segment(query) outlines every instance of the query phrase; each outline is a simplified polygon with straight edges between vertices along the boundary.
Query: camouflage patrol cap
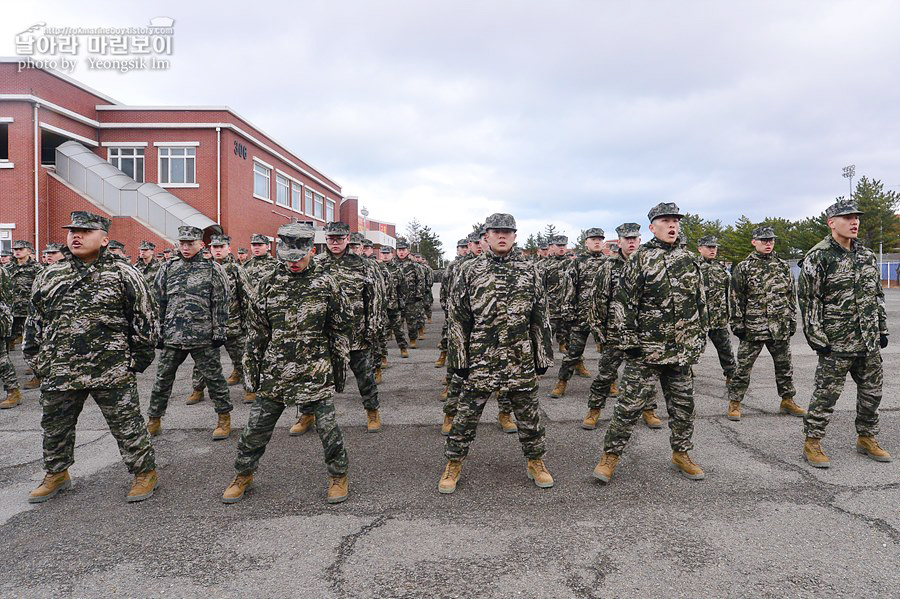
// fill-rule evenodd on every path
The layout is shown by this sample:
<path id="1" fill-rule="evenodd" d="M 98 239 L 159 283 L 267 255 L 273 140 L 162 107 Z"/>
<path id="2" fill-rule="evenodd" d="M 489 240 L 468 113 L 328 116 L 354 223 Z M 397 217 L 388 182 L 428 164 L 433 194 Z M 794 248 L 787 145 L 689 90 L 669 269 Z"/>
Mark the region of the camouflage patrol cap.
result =
<path id="1" fill-rule="evenodd" d="M 61 243 L 48 243 L 45 248 L 44 253 L 48 253 L 61 252 L 64 245 Z"/>
<path id="2" fill-rule="evenodd" d="M 70 213 L 71 224 L 62 226 L 62 228 L 94 229 L 101 230 L 108 232 L 111 221 L 110 219 L 87 211 L 74 211 Z"/>
<path id="3" fill-rule="evenodd" d="M 349 237 L 349 245 L 361 245 L 364 238 L 362 234 L 358 232 L 352 232 Z"/>
<path id="4" fill-rule="evenodd" d="M 18 240 L 13 242 L 12 249 L 25 249 L 34 250 L 33 244 L 31 242 L 24 240 Z"/>
<path id="5" fill-rule="evenodd" d="M 676 216 L 680 218 L 683 216 L 680 212 L 679 207 L 674 203 L 671 202 L 667 203 L 660 203 L 655 206 L 648 212 L 648 217 L 651 223 L 656 218 L 667 216 Z"/>
<path id="6" fill-rule="evenodd" d="M 350 234 L 350 228 L 348 224 L 340 221 L 334 221 L 326 224 L 323 230 L 327 236 L 346 236 Z"/>
<path id="7" fill-rule="evenodd" d="M 616 252 L 620 249 L 618 243 L 616 242 L 611 242 L 608 247 L 611 252 Z"/>
<path id="8" fill-rule="evenodd" d="M 242 254 L 243 255 L 247 254 L 247 249 L 242 247 L 238 249 L 238 254 Z"/>
<path id="9" fill-rule="evenodd" d="M 256 234 L 252 234 L 250 243 L 251 245 L 256 244 L 262 244 L 269 245 L 270 241 L 266 235 L 257 233 Z"/>
<path id="10" fill-rule="evenodd" d="M 222 234 L 223 235 L 212 235 L 209 245 L 212 246 L 220 246 L 229 245 L 231 240 L 230 236 Z"/>
<path id="11" fill-rule="evenodd" d="M 514 217 L 512 215 L 504 213 L 494 213 L 487 217 L 483 226 L 484 230 L 496 229 L 503 230 L 508 230 L 517 231 L 516 224 Z"/>
<path id="12" fill-rule="evenodd" d="M 9 257 L 7 256 L 12 256 L 12 252 L 11 250 L 3 249 L 4 250 L 0 250 L 0 256 L 4 256 Z"/>
<path id="13" fill-rule="evenodd" d="M 391 249 L 388 245 L 385 245 L 381 246 L 380 251 L 383 254 L 389 254 L 391 253 Z"/>
<path id="14" fill-rule="evenodd" d="M 203 231 L 197 227 L 185 225 L 185 226 L 178 226 L 178 241 L 191 241 L 202 240 L 203 236 Z"/>
<path id="15" fill-rule="evenodd" d="M 839 200 L 826 209 L 826 217 L 830 218 L 838 216 L 851 215 L 860 215 L 865 213 L 860 210 L 855 202 L 851 200 Z"/>
<path id="16" fill-rule="evenodd" d="M 171 248 L 165 248 L 163 251 L 164 254 L 169 254 L 173 252 L 173 249 Z"/>
<path id="17" fill-rule="evenodd" d="M 597 227 L 593 227 L 588 229 L 585 233 L 585 238 L 598 237 L 605 238 L 605 234 L 602 228 Z"/>
<path id="18" fill-rule="evenodd" d="M 139 246 L 139 250 L 153 250 L 156 248 L 155 244 L 151 242 L 146 240 L 142 240 Z"/>
<path id="19" fill-rule="evenodd" d="M 555 245 L 567 245 L 568 241 L 568 237 L 564 235 L 554 235 L 550 241 L 550 244 Z"/>
<path id="20" fill-rule="evenodd" d="M 303 222 L 298 222 L 279 226 L 277 237 L 276 253 L 279 259 L 290 261 L 295 261 L 302 260 L 313 246 L 315 233 L 311 223 Z"/>
<path id="21" fill-rule="evenodd" d="M 637 223 L 630 222 L 628 223 L 623 223 L 615 229 L 620 238 L 627 238 L 640 237 L 641 233 L 641 226 Z"/>
<path id="22" fill-rule="evenodd" d="M 753 229 L 752 234 L 752 238 L 757 240 L 762 239 L 776 239 L 777 237 L 773 228 L 768 226 L 760 226 Z"/>
<path id="23" fill-rule="evenodd" d="M 468 242 L 468 238 L 459 239 L 456 245 L 458 247 L 467 247 Z"/>
<path id="24" fill-rule="evenodd" d="M 108 244 L 108 248 L 111 249 L 118 249 L 123 250 L 125 249 L 125 245 L 117 240 L 109 240 Z"/>
<path id="25" fill-rule="evenodd" d="M 467 237 L 467 243 L 478 243 L 482 235 L 478 232 L 471 232 Z"/>
<path id="26" fill-rule="evenodd" d="M 545 250 L 549 248 L 549 243 L 545 242 L 541 242 L 538 246 L 540 250 Z"/>
<path id="27" fill-rule="evenodd" d="M 158 252 L 156 255 L 157 258 L 162 258 L 164 255 L 164 253 L 162 252 Z"/>
<path id="28" fill-rule="evenodd" d="M 397 250 L 402 249 L 407 249 L 409 248 L 408 243 L 405 239 L 399 238 L 398 238 L 396 242 L 396 248 Z"/>
<path id="29" fill-rule="evenodd" d="M 708 235 L 700 238 L 697 244 L 698 246 L 709 247 L 717 247 L 718 245 L 717 237 L 713 235 Z"/>
<path id="30" fill-rule="evenodd" d="M 363 247 L 374 247 L 374 244 L 371 240 L 367 238 L 363 238 L 362 243 Z"/>

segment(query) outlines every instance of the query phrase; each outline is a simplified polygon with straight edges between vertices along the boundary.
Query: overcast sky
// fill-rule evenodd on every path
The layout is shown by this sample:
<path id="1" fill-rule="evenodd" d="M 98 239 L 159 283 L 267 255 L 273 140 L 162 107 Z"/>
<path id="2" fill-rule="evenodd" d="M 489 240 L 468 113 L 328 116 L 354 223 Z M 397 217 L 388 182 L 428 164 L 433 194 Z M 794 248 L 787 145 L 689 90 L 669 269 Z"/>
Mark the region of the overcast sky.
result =
<path id="1" fill-rule="evenodd" d="M 553 1 L 299 1 L 291 2 L 217 2 L 213 13 L 193 2 L 78 2 L 6 3 L 0 26 L 0 55 L 14 55 L 14 34 L 42 20 L 49 26 L 139 26 L 160 15 L 175 18 L 175 47 L 169 71 L 121 73 L 90 72 L 81 64 L 72 76 L 124 103 L 138 105 L 228 105 L 342 185 L 345 195 L 357 195 L 373 217 L 395 222 L 401 230 L 413 216 L 439 233 L 447 250 L 491 212 L 510 212 L 517 218 L 521 240 L 551 222 L 574 238 L 581 229 L 599 225 L 609 232 L 625 220 L 646 225 L 647 210 L 659 201 L 674 201 L 684 210 L 729 224 L 743 213 L 755 221 L 771 215 L 797 219 L 818 213 L 849 188 L 841 167 L 855 163 L 857 172 L 900 190 L 900 86 L 891 79 L 900 73 L 900 1 Z"/>

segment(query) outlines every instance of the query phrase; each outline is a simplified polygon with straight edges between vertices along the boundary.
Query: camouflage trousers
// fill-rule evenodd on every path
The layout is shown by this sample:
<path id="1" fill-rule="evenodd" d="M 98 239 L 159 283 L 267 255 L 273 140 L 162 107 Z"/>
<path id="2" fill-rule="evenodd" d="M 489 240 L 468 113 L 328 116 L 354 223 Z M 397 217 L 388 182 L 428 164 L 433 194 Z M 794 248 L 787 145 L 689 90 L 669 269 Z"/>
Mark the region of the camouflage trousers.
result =
<path id="1" fill-rule="evenodd" d="M 551 331 L 555 339 L 558 344 L 564 344 L 568 343 L 570 326 L 564 319 L 559 316 L 551 315 L 550 319 Z"/>
<path id="2" fill-rule="evenodd" d="M 251 407 L 247 423 L 238 442 L 238 453 L 235 463 L 235 470 L 240 474 L 249 474 L 255 471 L 281 415 L 286 407 L 284 402 L 269 398 L 258 396 Z M 303 404 L 303 408 L 316 416 L 315 425 L 323 446 L 328 473 L 333 476 L 344 476 L 348 470 L 348 460 L 341 431 L 337 423 L 333 399 L 329 399 Z"/>
<path id="3" fill-rule="evenodd" d="M 445 454 L 449 460 L 463 460 L 476 436 L 476 428 L 487 401 L 493 394 L 464 388 L 463 393 L 459 400 L 450 433 L 446 441 Z M 539 402 L 537 398 L 537 390 L 531 391 L 514 391 L 506 392 L 506 397 L 510 404 L 515 415 L 519 438 L 525 457 L 529 459 L 541 459 L 546 452 L 545 441 L 545 429 L 541 421 Z"/>
<path id="4" fill-rule="evenodd" d="M 404 349 L 408 348 L 409 344 L 402 311 L 399 309 L 389 311 L 388 315 L 389 319 L 389 329 L 393 332 L 396 343 L 400 349 Z"/>
<path id="5" fill-rule="evenodd" d="M 380 407 L 377 386 L 374 379 L 374 367 L 372 363 L 372 349 L 363 349 L 361 350 L 351 350 L 349 354 L 349 365 L 356 379 L 359 392 L 362 398 L 364 408 L 367 410 L 376 410 Z M 301 406 L 300 411 L 306 414 L 312 413 L 312 409 L 311 404 Z"/>
<path id="6" fill-rule="evenodd" d="M 460 395 L 463 379 L 457 376 L 456 378 L 460 381 L 458 385 L 459 387 L 455 395 L 451 395 L 448 388 L 448 396 L 446 401 L 444 402 L 443 411 L 445 415 L 455 418 L 458 410 Z M 513 413 L 513 407 L 507 392 L 497 392 L 498 412 Z"/>
<path id="7" fill-rule="evenodd" d="M 230 358 L 235 372 L 242 377 L 243 373 L 242 361 L 245 347 L 246 340 L 246 336 L 236 336 L 227 339 L 224 347 Z M 206 381 L 202 376 L 196 362 L 192 372 L 192 389 L 203 391 L 206 387 Z"/>
<path id="8" fill-rule="evenodd" d="M 823 438 L 835 405 L 843 389 L 848 371 L 857 386 L 856 418 L 855 425 L 857 434 L 861 436 L 876 436 L 879 431 L 879 418 L 878 409 L 882 398 L 883 380 L 882 358 L 879 350 L 862 356 L 853 356 L 819 355 L 815 378 L 815 389 L 803 423 L 806 436 L 816 438 Z"/>
<path id="9" fill-rule="evenodd" d="M 387 339 L 389 331 L 387 321 L 383 320 L 383 325 L 379 327 L 373 347 L 373 358 L 375 366 L 380 366 L 383 357 L 387 357 Z"/>
<path id="10" fill-rule="evenodd" d="M 421 301 L 417 300 L 409 302 L 403 310 L 403 317 L 407 326 L 408 337 L 410 341 L 415 341 L 418 337 L 419 324 L 420 320 L 424 323 L 424 316 L 421 309 L 422 307 Z"/>
<path id="11" fill-rule="evenodd" d="M 423 302 L 423 306 L 425 315 L 427 319 L 431 319 L 433 315 L 433 308 L 434 300 L 433 293 L 430 292 L 427 296 Z"/>
<path id="12" fill-rule="evenodd" d="M 691 441 L 694 425 L 693 377 L 689 365 L 684 367 L 648 364 L 639 360 L 626 359 L 619 396 L 612 419 L 604 439 L 604 452 L 621 455 L 631 436 L 634 426 L 655 390 L 655 383 L 658 378 L 661 385 L 669 417 L 670 444 L 673 451 L 684 452 L 694 448 Z"/>
<path id="13" fill-rule="evenodd" d="M 793 372 L 790 348 L 790 340 L 774 340 L 770 339 L 758 341 L 741 340 L 738 347 L 736 368 L 733 374 L 731 383 L 728 387 L 728 400 L 742 402 L 749 385 L 752 368 L 763 347 L 767 348 L 772 357 L 774 364 L 777 390 L 779 398 L 793 398 L 796 392 L 793 382 Z"/>
<path id="14" fill-rule="evenodd" d="M 618 377 L 618 369 L 626 357 L 623 351 L 606 345 L 602 350 L 598 362 L 598 372 L 591 385 L 588 403 L 588 409 L 604 409 L 610 394 L 610 387 Z M 644 410 L 657 410 L 657 405 L 655 389 L 645 396 Z"/>
<path id="15" fill-rule="evenodd" d="M 223 413 L 230 412 L 233 408 L 230 399 L 228 387 L 222 372 L 219 348 L 208 347 L 185 349 L 165 347 L 159 355 L 156 379 L 151 394 L 148 416 L 154 418 L 162 417 L 165 413 L 171 393 L 177 369 L 189 354 L 193 359 L 196 367 L 207 384 L 210 396 L 213 401 L 216 413 Z"/>
<path id="16" fill-rule="evenodd" d="M 4 391 L 10 391 L 19 388 L 15 368 L 11 361 L 6 342 L 0 342 L 0 380 L 2 380 Z"/>
<path id="17" fill-rule="evenodd" d="M 136 384 L 125 388 L 64 391 L 42 391 L 40 401 L 42 410 L 41 425 L 43 432 L 43 453 L 44 469 L 50 473 L 56 473 L 71 467 L 74 463 L 76 424 L 88 395 L 92 396 L 99 407 L 119 448 L 120 453 L 129 471 L 133 474 L 139 474 L 156 468 L 154 451 L 141 414 Z"/>
<path id="18" fill-rule="evenodd" d="M 575 327 L 570 327 L 566 353 L 562 360 L 558 376 L 559 380 L 568 380 L 572 378 L 576 365 L 582 360 L 586 344 L 590 334 L 590 330 L 585 328 Z"/>
<path id="19" fill-rule="evenodd" d="M 441 331 L 441 337 L 439 347 L 439 351 L 446 352 L 448 349 L 447 341 L 448 327 L 447 312 L 445 309 L 444 313 L 445 319 Z"/>
<path id="20" fill-rule="evenodd" d="M 710 329 L 708 335 L 717 351 L 719 361 L 723 371 L 723 375 L 727 378 L 732 377 L 736 369 L 736 363 L 731 343 L 731 339 L 729 331 L 724 327 L 719 329 Z"/>
<path id="21" fill-rule="evenodd" d="M 14 316 L 9 339 L 15 339 L 24 336 L 25 323 L 27 319 L 27 316 Z"/>

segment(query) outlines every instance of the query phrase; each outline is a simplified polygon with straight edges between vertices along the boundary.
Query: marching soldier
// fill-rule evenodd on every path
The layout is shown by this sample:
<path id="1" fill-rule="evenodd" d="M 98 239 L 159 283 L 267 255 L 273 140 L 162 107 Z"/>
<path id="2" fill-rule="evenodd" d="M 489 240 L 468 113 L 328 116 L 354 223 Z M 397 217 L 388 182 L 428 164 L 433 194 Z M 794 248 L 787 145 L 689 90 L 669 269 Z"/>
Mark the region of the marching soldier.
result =
<path id="1" fill-rule="evenodd" d="M 47 244 L 43 253 L 47 265 L 54 264 L 65 259 L 65 255 L 63 251 L 64 244 L 54 242 Z"/>
<path id="2" fill-rule="evenodd" d="M 448 308 L 447 304 L 450 287 L 455 271 L 468 253 L 468 243 L 467 239 L 461 239 L 457 242 L 455 259 L 447 265 L 441 279 L 441 285 L 439 293 L 439 301 L 445 315 L 445 321 L 442 327 L 440 345 L 439 344 L 440 354 L 438 359 L 435 363 L 435 368 L 441 368 L 445 367 L 447 352 L 447 322 L 446 318 Z"/>
<path id="3" fill-rule="evenodd" d="M 260 279 L 267 274 L 273 271 L 278 261 L 271 255 L 269 238 L 265 235 L 256 233 L 251 236 L 251 256 L 244 265 L 245 271 L 254 290 Z"/>
<path id="4" fill-rule="evenodd" d="M 156 245 L 150 241 L 142 240 L 139 246 L 139 254 L 137 262 L 133 265 L 141 273 L 150 285 L 154 281 L 156 274 L 160 268 L 160 263 L 154 259 Z"/>
<path id="5" fill-rule="evenodd" d="M 407 325 L 409 345 L 413 349 L 417 348 L 417 340 L 420 330 L 419 323 L 424 321 L 424 315 L 422 309 L 423 292 L 426 286 L 423 271 L 410 256 L 408 243 L 404 240 L 398 238 L 396 249 L 396 264 L 398 272 L 404 280 L 401 290 L 405 292 L 402 303 L 404 307 L 403 315 Z"/>
<path id="6" fill-rule="evenodd" d="M 33 282 L 40 271 L 40 266 L 33 257 L 33 246 L 29 241 L 20 240 L 13 242 L 13 259 L 7 267 L 7 271 L 11 278 L 14 296 L 13 311 L 14 319 L 9 341 L 9 348 L 11 351 L 22 337 L 28 312 L 29 304 Z M 34 388 L 38 386 L 36 382 L 32 385 L 26 384 L 26 388 Z"/>
<path id="7" fill-rule="evenodd" d="M 12 409 L 21 403 L 21 394 L 14 366 L 10 359 L 6 339 L 10 334 L 12 327 L 14 298 L 11 280 L 5 268 L 0 268 L 0 340 L 4 341 L 0 345 L 0 374 L 6 394 L 4 401 L 0 402 L 0 409 Z"/>
<path id="8" fill-rule="evenodd" d="M 562 312 L 565 272 L 569 264 L 566 254 L 566 247 L 569 239 L 563 235 L 556 235 L 550 241 L 549 255 L 544 267 L 544 277 L 546 288 L 546 293 L 549 310 L 551 327 L 561 352 L 566 350 L 565 345 L 568 341 L 567 328 Z"/>
<path id="9" fill-rule="evenodd" d="M 120 242 L 116 240 L 110 240 L 108 245 L 107 250 L 117 258 L 128 261 L 125 252 L 125 245 Z"/>
<path id="10" fill-rule="evenodd" d="M 402 358 L 409 358 L 408 347 L 407 328 L 403 316 L 405 309 L 406 281 L 396 261 L 392 259 L 392 252 L 390 246 L 382 246 L 379 255 L 380 263 L 384 265 L 389 275 L 388 284 L 387 300 L 388 328 L 393 334 Z"/>
<path id="11" fill-rule="evenodd" d="M 707 301 L 707 309 L 709 321 L 709 337 L 712 341 L 716 349 L 726 382 L 726 386 L 730 383 L 736 367 L 735 359 L 731 344 L 731 338 L 728 327 L 731 279 L 730 274 L 722 262 L 716 260 L 718 249 L 717 238 L 711 234 L 698 239 L 698 250 L 702 259 L 700 264 Z"/>

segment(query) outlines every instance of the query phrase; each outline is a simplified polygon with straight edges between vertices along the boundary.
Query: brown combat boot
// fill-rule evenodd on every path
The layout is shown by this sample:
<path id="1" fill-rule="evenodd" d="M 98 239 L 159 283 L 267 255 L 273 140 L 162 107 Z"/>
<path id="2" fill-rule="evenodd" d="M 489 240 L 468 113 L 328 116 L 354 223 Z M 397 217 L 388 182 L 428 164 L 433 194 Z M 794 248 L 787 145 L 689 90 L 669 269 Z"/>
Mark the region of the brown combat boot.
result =
<path id="1" fill-rule="evenodd" d="M 830 468 L 830 460 L 824 452 L 821 446 L 821 441 L 817 438 L 807 437 L 804 443 L 803 450 L 804 457 L 811 466 L 818 468 Z"/>
<path id="2" fill-rule="evenodd" d="M 794 402 L 793 398 L 789 397 L 782 398 L 780 405 L 780 412 L 800 417 L 804 417 L 807 412 Z"/>
<path id="3" fill-rule="evenodd" d="M 565 343 L 559 343 L 559 351 L 564 354 L 567 352 L 567 347 Z"/>
<path id="4" fill-rule="evenodd" d="M 619 389 L 616 382 L 614 382 L 610 384 L 609 390 L 609 394 L 612 396 L 617 396 L 619 393 Z"/>
<path id="5" fill-rule="evenodd" d="M 158 436 L 161 432 L 161 418 L 157 417 L 158 418 L 149 417 L 147 423 L 147 431 L 150 436 Z"/>
<path id="6" fill-rule="evenodd" d="M 593 471 L 593 477 L 605 483 L 609 482 L 615 470 L 619 457 L 618 455 L 605 452 L 596 466 Z"/>
<path id="7" fill-rule="evenodd" d="M 229 376 L 226 380 L 226 383 L 230 386 L 236 385 L 240 383 L 242 379 L 241 374 L 237 370 L 233 370 Z"/>
<path id="8" fill-rule="evenodd" d="M 231 423 L 230 412 L 219 413 L 218 416 L 217 424 L 212 434 L 212 440 L 223 440 L 229 437 L 231 430 Z"/>
<path id="9" fill-rule="evenodd" d="M 441 434 L 444 436 L 448 436 L 452 428 L 453 421 L 453 417 L 449 415 L 445 414 L 441 428 Z"/>
<path id="10" fill-rule="evenodd" d="M 596 343 L 596 349 L 597 353 L 602 353 L 602 351 L 603 347 L 601 343 Z"/>
<path id="11" fill-rule="evenodd" d="M 8 391 L 6 399 L 2 402 L 0 402 L 0 409 L 8 409 L 13 408 L 17 406 L 22 402 L 21 393 L 19 389 L 13 389 Z"/>
<path id="12" fill-rule="evenodd" d="M 584 418 L 582 422 L 582 428 L 586 430 L 592 430 L 596 429 L 598 423 L 601 415 L 601 409 L 597 408 L 590 408 L 587 414 Z"/>
<path id="13" fill-rule="evenodd" d="M 407 348 L 400 348 L 400 352 L 401 358 L 409 358 L 409 354 Z"/>
<path id="14" fill-rule="evenodd" d="M 447 351 L 441 351 L 439 357 L 434 364 L 435 368 L 441 368 L 445 367 L 446 360 L 447 356 Z"/>
<path id="15" fill-rule="evenodd" d="M 204 399 L 204 392 L 201 388 L 200 390 L 194 389 L 185 401 L 186 405 L 193 405 L 198 403 Z"/>
<path id="16" fill-rule="evenodd" d="M 728 404 L 727 413 L 727 419 L 734 421 L 740 421 L 742 416 L 741 415 L 741 405 L 739 401 L 730 400 Z"/>
<path id="17" fill-rule="evenodd" d="M 385 356 L 382 356 L 381 363 L 381 365 L 382 369 L 386 369 L 390 367 L 390 366 L 388 362 L 388 358 L 385 354 Z"/>
<path id="18" fill-rule="evenodd" d="M 153 494 L 158 485 L 158 479 L 156 469 L 136 474 L 131 488 L 126 498 L 126 502 L 139 502 L 150 498 Z"/>
<path id="19" fill-rule="evenodd" d="M 502 411 L 498 413 L 498 423 L 503 432 L 508 434 L 515 433 L 518 431 L 516 423 L 512 420 L 512 414 L 509 412 L 504 412 Z"/>
<path id="20" fill-rule="evenodd" d="M 451 494 L 455 492 L 460 477 L 462 461 L 458 460 L 449 460 L 439 482 L 439 492 L 442 494 Z"/>
<path id="21" fill-rule="evenodd" d="M 541 459 L 528 459 L 527 464 L 527 475 L 529 479 L 533 481 L 536 486 L 540 488 L 550 488 L 554 486 L 554 481 L 543 460 Z"/>
<path id="22" fill-rule="evenodd" d="M 366 410 L 367 414 L 367 432 L 372 433 L 380 432 L 382 427 L 382 423 L 378 409 L 373 410 Z"/>
<path id="23" fill-rule="evenodd" d="M 22 387 L 27 390 L 36 389 L 40 387 L 40 381 L 37 377 L 33 377 L 26 382 Z"/>
<path id="24" fill-rule="evenodd" d="M 425 336 L 426 331 L 424 326 L 422 326 L 418 331 L 418 338 L 424 338 Z"/>
<path id="25" fill-rule="evenodd" d="M 585 366 L 583 360 L 582 360 L 577 363 L 574 371 L 577 376 L 584 378 L 592 378 L 592 376 Z"/>
<path id="26" fill-rule="evenodd" d="M 349 490 L 349 483 L 347 475 L 341 476 L 329 476 L 326 501 L 330 504 L 335 504 L 343 502 L 348 498 Z"/>
<path id="27" fill-rule="evenodd" d="M 559 379 L 556 385 L 550 392 L 548 397 L 555 398 L 559 398 L 565 395 L 567 384 L 566 380 Z"/>
<path id="28" fill-rule="evenodd" d="M 249 404 L 254 403 L 256 398 L 256 394 L 255 392 L 245 391 L 244 394 L 243 398 L 243 402 Z"/>
<path id="29" fill-rule="evenodd" d="M 409 348 L 416 349 L 417 349 L 417 340 L 415 339 L 411 339 L 409 343 Z M 407 357 L 409 356 L 405 356 L 403 357 Z M 401 354 L 402 356 L 402 351 Z"/>
<path id="30" fill-rule="evenodd" d="M 375 384 L 377 385 L 382 383 L 382 371 L 380 367 L 376 367 L 375 369 L 374 380 Z"/>
<path id="31" fill-rule="evenodd" d="M 865 455 L 874 460 L 880 462 L 891 462 L 892 458 L 889 452 L 881 448 L 874 436 L 859 436 L 857 441 L 856 448 L 858 453 Z"/>
<path id="32" fill-rule="evenodd" d="M 289 428 L 289 436 L 300 436 L 307 432 L 315 422 L 315 414 L 301 414 L 296 423 Z"/>
<path id="33" fill-rule="evenodd" d="M 223 493 L 222 502 L 227 504 L 239 502 L 243 498 L 246 491 L 252 489 L 253 478 L 253 474 L 237 474 L 233 480 Z"/>
<path id="34" fill-rule="evenodd" d="M 445 384 L 441 393 L 440 394 L 440 400 L 442 401 L 446 401 L 448 397 L 449 393 L 449 385 Z"/>
<path id="35" fill-rule="evenodd" d="M 60 492 L 71 488 L 71 481 L 67 469 L 57 473 L 46 473 L 41 485 L 34 489 L 30 494 L 28 500 L 29 503 L 40 503 L 48 500 L 54 497 Z"/>
<path id="36" fill-rule="evenodd" d="M 691 480 L 701 480 L 705 479 L 705 473 L 697 464 L 693 462 L 687 452 L 673 452 L 672 463 L 674 466 L 682 475 Z"/>
<path id="37" fill-rule="evenodd" d="M 653 409 L 652 409 L 642 411 L 642 418 L 648 428 L 653 429 L 662 429 L 662 423 Z"/>

